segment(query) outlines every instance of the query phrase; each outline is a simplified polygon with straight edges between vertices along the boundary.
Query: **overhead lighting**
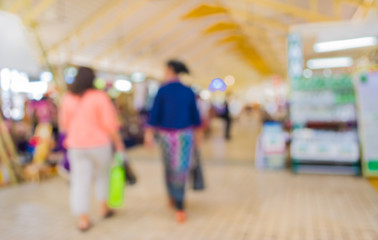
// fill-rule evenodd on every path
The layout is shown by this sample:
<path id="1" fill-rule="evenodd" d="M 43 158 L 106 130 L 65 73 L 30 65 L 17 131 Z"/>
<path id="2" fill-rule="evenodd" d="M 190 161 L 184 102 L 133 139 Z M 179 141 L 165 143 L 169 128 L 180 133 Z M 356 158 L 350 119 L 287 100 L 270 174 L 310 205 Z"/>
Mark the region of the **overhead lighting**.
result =
<path id="1" fill-rule="evenodd" d="M 40 74 L 40 80 L 44 82 L 48 82 L 52 81 L 53 77 L 53 74 L 51 72 L 47 71 L 43 72 Z"/>
<path id="2" fill-rule="evenodd" d="M 321 42 L 315 44 L 314 47 L 314 51 L 318 53 L 336 51 L 348 49 L 360 48 L 365 47 L 373 46 L 377 45 L 378 42 L 377 37 L 361 37 L 363 38 L 358 38 L 342 40 L 335 41 Z"/>
<path id="3" fill-rule="evenodd" d="M 309 69 L 305 69 L 303 72 L 303 76 L 306 78 L 311 78 L 313 74 L 311 70 Z"/>
<path id="4" fill-rule="evenodd" d="M 209 90 L 212 92 L 214 92 L 218 90 L 219 91 L 224 92 L 227 88 L 227 86 L 222 79 L 218 78 L 214 78 L 216 79 L 213 79 L 209 85 Z"/>
<path id="5" fill-rule="evenodd" d="M 335 68 L 349 67 L 352 66 L 353 63 L 353 59 L 349 57 L 336 57 L 334 58 L 327 58 L 311 59 L 307 61 L 307 64 L 308 68 L 313 69 Z"/>
<path id="6" fill-rule="evenodd" d="M 114 85 L 115 89 L 121 92 L 129 92 L 132 88 L 132 83 L 130 81 L 121 79 L 119 79 L 115 81 Z"/>
<path id="7" fill-rule="evenodd" d="M 11 71 L 9 69 L 5 68 L 1 70 L 0 75 L 0 88 L 4 91 L 8 91 L 10 89 L 11 85 Z"/>
<path id="8" fill-rule="evenodd" d="M 200 93 L 200 95 L 201 99 L 206 100 L 210 99 L 211 95 L 211 92 L 210 91 L 205 89 L 206 90 L 202 90 Z"/>
<path id="9" fill-rule="evenodd" d="M 131 79 L 132 81 L 137 83 L 138 82 L 142 82 L 144 81 L 146 77 L 144 73 L 140 72 L 136 72 L 131 75 Z"/>
<path id="10" fill-rule="evenodd" d="M 224 82 L 225 82 L 227 86 L 231 86 L 235 83 L 235 79 L 234 76 L 230 75 L 229 75 L 224 78 Z"/>

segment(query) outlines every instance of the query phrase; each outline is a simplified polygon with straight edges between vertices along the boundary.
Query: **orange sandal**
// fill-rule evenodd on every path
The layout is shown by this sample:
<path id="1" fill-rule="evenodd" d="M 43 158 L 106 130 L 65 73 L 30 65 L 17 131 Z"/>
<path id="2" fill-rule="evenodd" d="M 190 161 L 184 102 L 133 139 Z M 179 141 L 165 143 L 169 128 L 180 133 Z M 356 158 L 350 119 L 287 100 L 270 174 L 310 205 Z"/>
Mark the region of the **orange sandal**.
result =
<path id="1" fill-rule="evenodd" d="M 183 211 L 177 211 L 176 214 L 176 219 L 178 223 L 182 223 L 186 222 L 187 218 L 186 213 Z"/>

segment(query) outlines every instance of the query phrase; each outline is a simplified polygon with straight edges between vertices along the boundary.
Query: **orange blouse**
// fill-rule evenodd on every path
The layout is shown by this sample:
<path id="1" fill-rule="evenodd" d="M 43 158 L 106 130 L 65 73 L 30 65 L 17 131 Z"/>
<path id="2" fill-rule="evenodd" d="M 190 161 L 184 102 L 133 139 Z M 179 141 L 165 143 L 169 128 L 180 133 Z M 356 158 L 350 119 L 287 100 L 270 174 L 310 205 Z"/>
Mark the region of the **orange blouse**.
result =
<path id="1" fill-rule="evenodd" d="M 67 93 L 63 98 L 59 115 L 59 124 L 62 131 L 66 133 L 66 146 L 69 148 L 89 148 L 100 147 L 111 143 L 110 135 L 119 130 L 120 125 L 118 121 L 115 108 L 109 97 L 104 92 L 97 90 L 88 90 L 84 95 L 80 97 L 71 93 Z"/>

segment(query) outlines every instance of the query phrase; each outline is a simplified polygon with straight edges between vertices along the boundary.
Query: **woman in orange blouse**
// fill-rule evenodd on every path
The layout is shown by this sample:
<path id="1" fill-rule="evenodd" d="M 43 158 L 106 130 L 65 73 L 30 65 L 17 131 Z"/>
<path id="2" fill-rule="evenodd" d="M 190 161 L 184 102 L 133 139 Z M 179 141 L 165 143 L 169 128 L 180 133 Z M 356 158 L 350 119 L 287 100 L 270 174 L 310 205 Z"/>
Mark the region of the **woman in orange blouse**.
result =
<path id="1" fill-rule="evenodd" d="M 109 173 L 112 160 L 112 143 L 117 151 L 124 151 L 124 145 L 118 131 L 119 127 L 116 111 L 110 99 L 104 92 L 94 89 L 93 84 L 95 75 L 92 69 L 85 67 L 80 67 L 74 82 L 69 87 L 69 92 L 63 97 L 59 117 L 60 129 L 65 132 L 67 136 L 65 144 L 67 148 L 71 166 L 70 180 L 71 184 L 70 195 L 70 203 L 71 209 L 74 215 L 79 217 L 78 226 L 80 230 L 84 231 L 89 229 L 91 225 L 88 214 L 89 213 L 91 186 L 92 180 L 94 180 L 96 197 L 101 203 L 101 214 L 106 218 L 111 216 L 115 213 L 109 209 L 107 204 Z"/>

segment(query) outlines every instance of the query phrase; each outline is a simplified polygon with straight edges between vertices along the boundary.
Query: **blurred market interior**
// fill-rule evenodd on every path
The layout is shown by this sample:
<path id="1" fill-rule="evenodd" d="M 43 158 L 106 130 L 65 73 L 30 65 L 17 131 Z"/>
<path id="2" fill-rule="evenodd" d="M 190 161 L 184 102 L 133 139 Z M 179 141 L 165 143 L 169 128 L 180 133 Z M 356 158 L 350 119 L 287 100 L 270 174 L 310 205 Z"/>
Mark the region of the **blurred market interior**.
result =
<path id="1" fill-rule="evenodd" d="M 378 0 L 53 0 L 0 0 L 0 239 L 192 239 L 321 240 L 325 239 L 378 240 L 378 41 Z M 96 71 L 95 87 L 107 93 L 117 110 L 121 124 L 121 135 L 127 148 L 127 154 L 138 178 L 137 184 L 125 188 L 125 203 L 114 218 L 104 222 L 93 213 L 95 227 L 85 234 L 78 232 L 69 211 L 69 183 L 64 163 L 64 152 L 59 145 L 58 113 L 61 99 L 75 79 L 79 66 L 88 66 Z M 155 146 L 149 150 L 144 145 L 144 132 L 148 115 L 159 87 L 164 85 L 164 64 L 171 59 L 181 60 L 191 72 L 180 79 L 198 95 L 204 124 L 204 137 L 200 149 L 205 186 L 204 191 L 193 191 L 191 184 L 187 186 L 188 222 L 178 226 L 167 209 L 160 150 Z"/>

